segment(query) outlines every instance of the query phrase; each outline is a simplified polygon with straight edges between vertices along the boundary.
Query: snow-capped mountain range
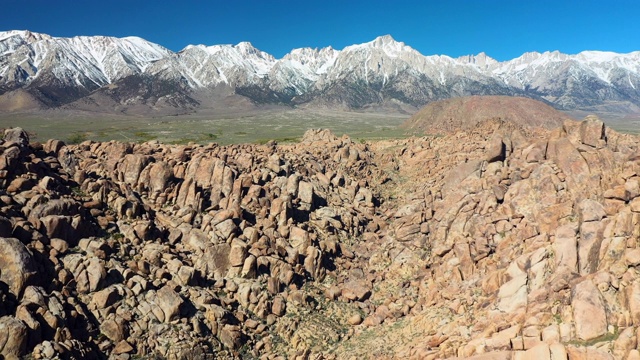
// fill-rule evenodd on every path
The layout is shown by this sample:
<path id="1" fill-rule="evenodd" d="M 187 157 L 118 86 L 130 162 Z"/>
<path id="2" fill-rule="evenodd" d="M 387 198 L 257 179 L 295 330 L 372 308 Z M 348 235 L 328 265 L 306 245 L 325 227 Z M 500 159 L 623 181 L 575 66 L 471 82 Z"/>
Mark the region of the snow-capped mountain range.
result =
<path id="1" fill-rule="evenodd" d="M 356 109 L 384 107 L 400 110 L 414 109 L 435 100 L 466 95 L 518 95 L 543 100 L 558 108 L 566 110 L 604 108 L 630 112 L 640 110 L 640 52 L 621 54 L 609 52 L 586 51 L 573 56 L 556 52 L 528 53 L 509 61 L 499 62 L 483 53 L 455 58 L 444 55 L 426 56 L 387 35 L 363 44 L 348 46 L 342 50 L 302 48 L 293 50 L 279 60 L 245 42 L 233 45 L 190 45 L 177 53 L 137 37 L 116 38 L 103 36 L 62 38 L 26 31 L 0 32 L 0 110 L 23 110 L 33 108 L 73 108 L 125 112 L 167 109 L 177 112 L 228 106 L 230 97 L 244 100 L 233 104 L 273 104 L 290 106 Z"/>

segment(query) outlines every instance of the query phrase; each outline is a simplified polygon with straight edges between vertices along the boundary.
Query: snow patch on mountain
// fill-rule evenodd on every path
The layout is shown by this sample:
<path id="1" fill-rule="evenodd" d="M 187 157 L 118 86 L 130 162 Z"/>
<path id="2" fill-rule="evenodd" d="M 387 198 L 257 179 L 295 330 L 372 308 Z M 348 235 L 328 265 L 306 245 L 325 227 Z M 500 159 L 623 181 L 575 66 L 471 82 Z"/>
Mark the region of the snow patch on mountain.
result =
<path id="1" fill-rule="evenodd" d="M 640 85 L 640 52 L 625 54 L 597 51 L 585 51 L 576 55 L 569 55 L 558 52 L 529 52 L 512 60 L 500 62 L 483 53 L 455 58 L 444 55 L 427 56 L 388 35 L 378 37 L 372 41 L 338 50 L 328 47 L 319 49 L 306 48 L 294 49 L 279 60 L 246 42 L 235 45 L 189 45 L 177 53 L 138 37 L 117 38 L 100 36 L 81 36 L 70 38 L 59 38 L 27 31 L 0 31 L 0 85 L 6 89 L 49 86 L 83 90 L 69 92 L 82 95 L 131 76 L 141 76 L 198 91 L 223 85 L 233 89 L 243 89 L 243 96 L 257 96 L 263 101 L 285 102 L 304 95 L 304 101 L 309 101 L 314 97 L 325 97 L 334 101 L 359 106 L 372 102 L 382 102 L 389 98 L 416 105 L 440 98 L 473 94 L 521 94 L 548 99 L 563 107 L 609 100 L 640 101 L 636 88 Z"/>

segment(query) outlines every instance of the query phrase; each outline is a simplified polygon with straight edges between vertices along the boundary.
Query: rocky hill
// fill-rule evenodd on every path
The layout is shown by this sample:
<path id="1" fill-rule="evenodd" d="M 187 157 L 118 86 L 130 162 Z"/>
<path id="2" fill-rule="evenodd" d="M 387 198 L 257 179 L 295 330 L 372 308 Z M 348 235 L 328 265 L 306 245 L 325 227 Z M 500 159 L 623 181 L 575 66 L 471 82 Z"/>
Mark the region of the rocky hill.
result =
<path id="1" fill-rule="evenodd" d="M 189 45 L 177 53 L 137 37 L 116 38 L 103 36 L 62 38 L 26 31 L 0 31 L 0 111 L 39 111 L 53 108 L 57 109 L 134 114 L 179 114 L 216 109 L 233 102 L 243 109 L 253 106 L 268 105 L 356 110 L 379 109 L 410 113 L 433 101 L 469 95 L 516 95 L 537 99 L 564 110 L 603 110 L 620 113 L 640 113 L 640 51 L 626 54 L 592 51 L 571 55 L 556 52 L 526 53 L 515 59 L 499 62 L 483 53 L 455 58 L 444 55 L 425 55 L 387 35 L 339 50 L 329 47 L 321 49 L 294 49 L 279 60 L 245 42 L 234 45 Z M 18 97 L 22 102 L 10 101 Z"/>
<path id="2" fill-rule="evenodd" d="M 503 120 L 488 120 L 448 135 L 359 144 L 324 131 L 310 130 L 300 143 L 285 145 L 178 145 L 86 142 L 71 146 L 55 140 L 32 144 L 22 129 L 6 129 L 0 148 L 0 351 L 1 357 L 149 359 L 263 358 L 320 359 L 400 358 L 421 359 L 639 359 L 638 342 L 640 319 L 640 143 L 638 137 L 616 133 L 592 116 L 581 122 L 566 121 L 556 129 L 525 128 Z"/>
<path id="3" fill-rule="evenodd" d="M 460 129 L 467 129 L 475 126 L 479 123 L 489 119 L 505 120 L 517 125 L 527 127 L 540 127 L 550 129 L 560 126 L 567 120 L 571 120 L 572 118 L 542 102 L 522 97 L 496 96 L 472 96 L 443 100 L 431 103 L 420 110 L 404 123 L 401 127 L 429 134 L 439 134 L 450 133 Z"/>

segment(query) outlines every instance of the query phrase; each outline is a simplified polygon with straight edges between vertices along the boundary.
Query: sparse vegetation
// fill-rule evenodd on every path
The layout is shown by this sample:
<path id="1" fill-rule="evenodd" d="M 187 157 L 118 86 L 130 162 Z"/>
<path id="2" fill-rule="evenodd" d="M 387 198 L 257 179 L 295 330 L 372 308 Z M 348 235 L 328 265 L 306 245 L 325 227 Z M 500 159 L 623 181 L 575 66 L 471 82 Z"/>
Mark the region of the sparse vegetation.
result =
<path id="1" fill-rule="evenodd" d="M 141 142 L 157 140 L 163 143 L 186 144 L 190 142 L 205 143 L 214 141 L 222 145 L 237 143 L 265 143 L 272 139 L 281 142 L 296 142 L 309 128 L 329 128 L 338 136 L 345 134 L 361 141 L 372 139 L 402 138 L 407 136 L 406 130 L 397 128 L 408 116 L 397 114 L 355 113 L 348 112 L 283 110 L 230 115 L 189 115 L 148 118 L 110 115 L 89 117 L 63 117 L 52 119 L 37 118 L 26 115 L 0 114 L 0 128 L 13 126 L 18 123 L 38 134 L 38 139 L 62 139 L 71 144 L 76 144 L 89 139 L 96 141 L 107 141 L 112 140 L 132 142 Z"/>
<path id="2" fill-rule="evenodd" d="M 599 343 L 606 342 L 611 342 L 617 340 L 620 334 L 618 326 L 615 326 L 613 332 L 610 332 L 590 340 L 574 340 L 568 343 L 571 345 L 589 347 Z"/>
<path id="3" fill-rule="evenodd" d="M 293 137 L 282 137 L 284 138 L 268 139 L 261 139 L 257 140 L 257 144 L 263 145 L 269 142 L 270 141 L 274 141 L 278 143 L 292 143 L 299 142 L 301 138 Z"/>
<path id="4" fill-rule="evenodd" d="M 157 135 L 153 135 L 147 132 L 141 131 L 139 131 L 134 133 L 134 135 L 142 142 L 144 142 L 157 139 Z"/>
<path id="5" fill-rule="evenodd" d="M 82 142 L 87 140 L 87 133 L 83 132 L 74 132 L 67 138 L 67 142 L 70 144 L 78 144 Z"/>

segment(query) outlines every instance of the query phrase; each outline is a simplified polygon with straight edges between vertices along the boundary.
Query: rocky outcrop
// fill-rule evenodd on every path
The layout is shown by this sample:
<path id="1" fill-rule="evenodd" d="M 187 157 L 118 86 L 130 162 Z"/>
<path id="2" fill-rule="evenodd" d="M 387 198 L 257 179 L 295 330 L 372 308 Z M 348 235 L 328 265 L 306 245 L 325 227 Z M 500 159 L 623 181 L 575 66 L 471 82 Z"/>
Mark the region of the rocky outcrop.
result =
<path id="1" fill-rule="evenodd" d="M 510 96 L 473 96 L 459 97 L 431 102 L 422 108 L 409 119 L 402 124 L 404 128 L 429 134 L 446 134 L 473 127 L 477 124 L 491 119 L 507 121 L 517 126 L 552 129 L 561 126 L 564 121 L 572 119 L 571 117 L 542 102 L 524 97 Z M 593 125 L 580 131 L 590 138 L 589 143 L 596 141 L 593 134 L 597 125 Z M 494 138 L 493 147 L 499 149 L 498 138 Z M 494 156 L 492 152 L 487 152 L 487 156 Z"/>
<path id="2" fill-rule="evenodd" d="M 632 205 L 637 197 L 634 190 L 639 168 L 636 159 L 639 143 L 636 137 L 617 133 L 603 126 L 600 120 L 591 117 L 582 122 L 568 121 L 555 130 L 521 127 L 492 118 L 466 130 L 441 137 L 428 137 L 378 144 L 373 148 L 379 164 L 386 164 L 388 192 L 399 198 L 386 204 L 395 214 L 384 235 L 397 250 L 374 254 L 375 261 L 385 263 L 385 280 L 375 281 L 371 301 L 383 301 L 403 287 L 399 277 L 417 287 L 419 303 L 410 312 L 415 315 L 402 320 L 402 327 L 412 331 L 393 331 L 393 322 L 383 330 L 369 330 L 377 333 L 375 341 L 364 341 L 357 336 L 343 346 L 346 353 L 372 357 L 389 350 L 380 343 L 407 344 L 394 347 L 394 356 L 425 359 L 448 358 L 526 358 L 536 359 L 625 358 L 635 356 L 637 349 L 626 334 L 636 333 L 634 292 L 639 273 L 634 265 L 637 243 L 633 228 L 639 224 Z M 396 258 L 413 258 L 398 267 Z M 421 264 L 413 270 L 409 264 Z"/>
<path id="3" fill-rule="evenodd" d="M 155 142 L 135 144 L 85 142 L 77 145 L 31 143 L 22 130 L 9 130 L 0 147 L 0 299 L 0 351 L 5 358 L 28 356 L 36 358 L 278 358 L 446 358 L 565 359 L 638 357 L 640 233 L 640 144 L 635 136 L 615 133 L 593 117 L 583 122 L 568 121 L 554 130 L 522 127 L 496 118 L 450 135 L 361 143 L 320 130 L 308 131 L 300 143 L 283 145 L 166 145 Z"/>

